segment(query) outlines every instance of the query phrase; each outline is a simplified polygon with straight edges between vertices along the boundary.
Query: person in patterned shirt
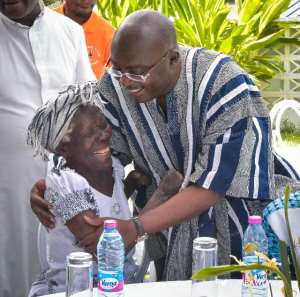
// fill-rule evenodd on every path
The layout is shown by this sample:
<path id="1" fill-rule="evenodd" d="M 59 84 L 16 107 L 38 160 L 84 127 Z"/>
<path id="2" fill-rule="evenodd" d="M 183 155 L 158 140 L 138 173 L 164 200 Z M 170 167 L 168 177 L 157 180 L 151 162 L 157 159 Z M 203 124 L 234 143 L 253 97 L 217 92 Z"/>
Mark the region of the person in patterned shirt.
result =
<path id="1" fill-rule="evenodd" d="M 84 31 L 90 62 L 95 75 L 98 80 L 104 73 L 104 67 L 110 55 L 111 43 L 115 29 L 109 22 L 100 16 L 96 12 L 92 11 L 95 6 L 95 0 L 65 0 L 65 2 L 54 10 L 70 18 L 74 21 L 81 25 Z"/>

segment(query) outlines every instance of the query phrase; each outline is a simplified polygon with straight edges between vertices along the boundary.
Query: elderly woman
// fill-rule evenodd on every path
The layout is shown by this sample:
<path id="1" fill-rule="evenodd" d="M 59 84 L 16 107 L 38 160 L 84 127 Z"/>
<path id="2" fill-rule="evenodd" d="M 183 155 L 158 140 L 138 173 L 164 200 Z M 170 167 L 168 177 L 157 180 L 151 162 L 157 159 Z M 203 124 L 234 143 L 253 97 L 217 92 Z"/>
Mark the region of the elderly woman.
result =
<path id="1" fill-rule="evenodd" d="M 56 217 L 56 226 L 46 235 L 48 269 L 42 272 L 39 280 L 33 284 L 29 297 L 64 291 L 65 287 L 65 260 L 67 255 L 72 252 L 81 250 L 77 243 L 90 233 L 92 228 L 84 221 L 83 216 L 92 217 L 110 217 L 127 220 L 131 217 L 126 195 L 127 189 L 145 185 L 147 181 L 147 177 L 136 171 L 131 172 L 125 183 L 125 190 L 123 181 L 124 175 L 124 170 L 119 160 L 111 154 L 110 143 L 112 131 L 103 113 L 104 105 L 100 98 L 94 94 L 94 84 L 90 83 L 83 88 L 79 85 L 70 87 L 53 101 L 48 102 L 37 111 L 28 129 L 28 142 L 35 148 L 36 152 L 46 159 L 49 153 L 54 153 L 52 169 L 48 173 L 46 180 L 46 187 L 45 198 L 53 205 L 52 212 Z M 132 251 L 127 256 L 125 262 L 125 281 L 130 282 L 134 281 L 134 275 L 136 271 L 136 266 L 131 257 Z M 178 181 L 167 187 L 162 180 L 158 198 L 163 198 L 162 192 L 168 196 L 173 195 L 173 190 L 178 191 L 182 178 L 174 173 L 178 177 Z M 96 265 L 94 265 L 94 280 L 98 279 Z M 152 206 L 158 203 L 154 195 L 152 202 Z M 171 189 L 172 193 L 168 193 Z"/>

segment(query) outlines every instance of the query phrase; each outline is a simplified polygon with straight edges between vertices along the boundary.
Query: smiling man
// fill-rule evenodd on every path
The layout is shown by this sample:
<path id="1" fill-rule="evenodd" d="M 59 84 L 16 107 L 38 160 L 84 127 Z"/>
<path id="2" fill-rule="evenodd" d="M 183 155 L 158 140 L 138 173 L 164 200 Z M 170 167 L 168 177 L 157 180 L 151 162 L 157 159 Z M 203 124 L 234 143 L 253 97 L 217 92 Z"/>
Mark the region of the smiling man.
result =
<path id="1" fill-rule="evenodd" d="M 1 213 L 0 244 L 0 297 L 24 297 L 27 292 L 32 281 L 38 270 L 37 245 L 37 222 L 31 212 L 28 202 L 28 196 L 32 182 L 37 178 L 45 175 L 46 168 L 44 163 L 33 159 L 31 151 L 26 145 L 26 128 L 35 111 L 40 105 L 59 91 L 65 86 L 77 82 L 84 82 L 95 78 L 89 63 L 83 32 L 81 27 L 67 18 L 59 14 L 41 6 L 38 0 L 0 0 L 0 116 L 1 120 L 0 131 L 0 161 L 1 165 L 0 176 L 0 209 Z"/>
<path id="2" fill-rule="evenodd" d="M 241 257 L 241 239 L 247 223 L 247 215 L 262 210 L 267 200 L 273 198 L 274 181 L 273 158 L 270 143 L 271 134 L 268 112 L 264 105 L 259 91 L 244 70 L 234 63 L 228 56 L 205 49 L 181 47 L 177 46 L 175 30 L 169 19 L 153 11 L 144 10 L 136 12 L 126 18 L 115 34 L 112 45 L 111 58 L 112 67 L 107 70 L 109 75 L 99 82 L 99 92 L 107 101 L 107 116 L 113 125 L 112 148 L 129 156 L 153 178 L 152 188 L 148 187 L 148 195 L 155 187 L 168 168 L 175 168 L 185 176 L 182 191 L 161 206 L 138 217 L 142 228 L 135 231 L 134 225 L 129 222 L 121 222 L 120 229 L 127 245 L 140 238 L 140 231 L 151 234 L 172 226 L 164 275 L 165 280 L 188 279 L 191 274 L 191 252 L 192 240 L 197 234 L 216 237 L 219 242 L 219 263 L 229 263 L 229 253 Z M 298 177 L 294 171 L 294 177 Z"/>
<path id="3" fill-rule="evenodd" d="M 119 221 L 119 228 L 127 247 L 150 235 L 171 227 L 163 279 L 170 280 L 190 279 L 192 263 L 192 241 L 197 236 L 212 236 L 218 239 L 219 264 L 225 264 L 230 262 L 229 254 L 241 257 L 241 241 L 249 214 L 259 214 L 268 200 L 274 198 L 274 159 L 270 143 L 271 136 L 269 117 L 259 91 L 247 74 L 228 56 L 202 48 L 181 47 L 177 44 L 175 30 L 170 20 L 155 11 L 140 10 L 127 17 L 114 35 L 110 59 L 112 67 L 107 69 L 108 74 L 100 80 L 97 87 L 102 99 L 107 101 L 105 114 L 112 126 L 113 130 L 111 146 L 114 150 L 135 163 L 152 177 L 152 184 L 147 188 L 146 197 L 150 196 L 168 170 L 174 168 L 183 174 L 184 180 L 180 191 L 163 204 L 129 221 Z M 54 218 L 40 211 L 48 206 L 41 202 L 42 187 L 35 186 L 32 192 L 32 207 L 43 222 L 50 222 Z M 95 231 L 82 241 L 87 250 L 94 251 L 103 225 L 103 219 L 86 219 L 90 224 L 95 226 Z M 294 178 L 299 178 L 289 165 L 281 160 Z M 148 251 L 155 257 L 162 256 L 163 252 L 154 254 L 152 248 Z M 136 201 L 142 206 L 145 201 L 139 200 L 140 195 Z"/>

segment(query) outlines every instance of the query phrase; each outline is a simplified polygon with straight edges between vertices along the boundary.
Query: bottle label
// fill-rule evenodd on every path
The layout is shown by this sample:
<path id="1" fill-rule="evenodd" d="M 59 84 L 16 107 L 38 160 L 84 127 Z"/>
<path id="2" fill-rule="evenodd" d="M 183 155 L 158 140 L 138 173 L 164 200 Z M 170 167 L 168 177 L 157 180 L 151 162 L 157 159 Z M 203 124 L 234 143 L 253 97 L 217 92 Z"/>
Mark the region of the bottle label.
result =
<path id="1" fill-rule="evenodd" d="M 250 270 L 243 273 L 243 286 L 250 286 L 254 288 L 258 288 L 263 287 L 266 285 L 267 281 L 267 275 L 265 270 L 257 269 L 253 270 Z M 243 257 L 243 262 L 246 264 L 252 264 L 259 263 L 259 258 L 256 256 L 245 256 L 247 257 Z"/>
<path id="2" fill-rule="evenodd" d="M 109 292 L 119 292 L 123 290 L 124 283 L 123 276 L 123 272 L 121 271 L 117 272 L 113 271 L 105 271 L 99 270 L 98 273 L 98 288 L 100 291 Z"/>

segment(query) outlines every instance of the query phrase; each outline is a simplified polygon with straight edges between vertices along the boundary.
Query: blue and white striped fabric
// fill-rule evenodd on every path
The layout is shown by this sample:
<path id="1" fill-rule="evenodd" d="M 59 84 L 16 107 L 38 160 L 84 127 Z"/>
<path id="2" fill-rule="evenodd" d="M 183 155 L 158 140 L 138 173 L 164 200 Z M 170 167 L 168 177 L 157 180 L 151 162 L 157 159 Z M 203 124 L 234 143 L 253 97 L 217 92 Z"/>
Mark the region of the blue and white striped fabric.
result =
<path id="1" fill-rule="evenodd" d="M 277 153 L 274 150 L 273 154 L 274 156 L 274 160 L 275 172 L 278 174 L 289 177 L 295 180 L 300 180 L 300 178 L 299 174 L 291 164 L 285 159 Z"/>
<path id="2" fill-rule="evenodd" d="M 217 237 L 220 242 L 219 260 L 223 263 L 228 263 L 230 253 L 239 257 L 241 250 L 241 238 L 247 225 L 247 215 L 252 214 L 260 214 L 267 200 L 273 198 L 274 184 L 273 156 L 271 148 L 270 123 L 268 113 L 262 101 L 259 91 L 246 73 L 227 56 L 204 49 L 194 48 L 181 48 L 182 62 L 182 70 L 176 86 L 166 97 L 166 113 L 163 112 L 155 99 L 146 103 L 138 104 L 130 97 L 119 83 L 107 75 L 99 82 L 98 86 L 102 99 L 106 100 L 107 116 L 113 127 L 112 148 L 117 151 L 126 155 L 153 177 L 153 183 L 147 190 L 148 198 L 168 169 L 175 168 L 184 175 L 183 189 L 192 183 L 222 194 L 226 197 L 220 204 L 196 218 L 174 227 L 171 235 L 167 259 L 166 280 L 189 279 L 191 272 L 191 249 L 192 239 L 200 234 Z"/>

